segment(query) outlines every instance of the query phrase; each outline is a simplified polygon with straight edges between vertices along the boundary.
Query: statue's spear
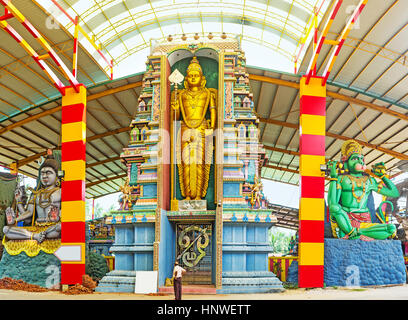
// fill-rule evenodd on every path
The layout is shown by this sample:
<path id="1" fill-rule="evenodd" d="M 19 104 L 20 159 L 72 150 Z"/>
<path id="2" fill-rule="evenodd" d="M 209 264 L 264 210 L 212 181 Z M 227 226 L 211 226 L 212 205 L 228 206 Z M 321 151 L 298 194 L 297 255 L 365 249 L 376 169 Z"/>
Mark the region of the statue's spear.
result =
<path id="1" fill-rule="evenodd" d="M 178 99 L 177 95 L 178 85 L 182 85 L 181 84 L 184 79 L 184 76 L 177 70 L 179 69 L 175 69 L 169 77 L 170 84 L 174 86 L 174 105 L 172 104 L 173 111 L 174 115 L 173 124 L 173 181 L 174 184 L 173 189 L 173 196 L 172 194 L 173 199 L 176 199 L 176 158 L 176 145 L 177 137 L 176 133 L 177 131 L 176 124 L 177 126 L 176 117 L 176 113 L 179 108 L 178 103 Z"/>

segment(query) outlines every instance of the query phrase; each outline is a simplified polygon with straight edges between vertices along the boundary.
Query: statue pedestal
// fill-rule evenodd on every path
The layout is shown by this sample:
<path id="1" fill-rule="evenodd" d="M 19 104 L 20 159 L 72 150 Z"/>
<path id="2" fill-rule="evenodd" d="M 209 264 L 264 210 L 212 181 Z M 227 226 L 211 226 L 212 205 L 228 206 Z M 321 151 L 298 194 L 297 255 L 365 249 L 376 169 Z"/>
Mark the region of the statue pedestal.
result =
<path id="1" fill-rule="evenodd" d="M 396 240 L 377 240 L 369 242 L 358 240 L 325 239 L 324 248 L 324 282 L 326 286 L 370 286 L 393 285 L 406 284 L 406 274 L 401 242 Z M 297 283 L 297 268 L 298 264 L 294 261 L 291 265 L 288 272 L 288 282 Z"/>
<path id="2" fill-rule="evenodd" d="M 61 264 L 57 257 L 52 254 L 48 254 L 40 251 L 39 254 L 33 257 L 29 257 L 26 253 L 23 252 L 17 255 L 9 255 L 5 249 L 0 263 L 0 278 L 10 277 L 10 278 L 18 280 L 23 280 L 24 282 L 50 288 L 59 288 Z"/>
<path id="3" fill-rule="evenodd" d="M 206 211 L 207 209 L 207 204 L 206 200 L 180 200 L 179 199 L 178 204 L 179 211 Z"/>

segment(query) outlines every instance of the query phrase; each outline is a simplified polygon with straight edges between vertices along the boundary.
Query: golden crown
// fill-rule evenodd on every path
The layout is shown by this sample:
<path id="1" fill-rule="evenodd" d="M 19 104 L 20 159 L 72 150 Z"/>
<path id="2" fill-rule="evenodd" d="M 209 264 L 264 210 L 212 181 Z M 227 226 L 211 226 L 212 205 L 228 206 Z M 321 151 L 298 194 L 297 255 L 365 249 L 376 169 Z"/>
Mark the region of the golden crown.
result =
<path id="1" fill-rule="evenodd" d="M 342 161 L 346 161 L 351 155 L 355 153 L 362 154 L 362 149 L 361 145 L 357 142 L 353 140 L 348 140 L 344 142 L 341 149 L 341 155 Z"/>
<path id="2" fill-rule="evenodd" d="M 201 75 L 202 73 L 202 69 L 197 58 L 197 57 L 194 56 L 189 65 L 187 69 L 187 72 L 193 71 L 193 70 L 195 71 L 199 71 Z"/>

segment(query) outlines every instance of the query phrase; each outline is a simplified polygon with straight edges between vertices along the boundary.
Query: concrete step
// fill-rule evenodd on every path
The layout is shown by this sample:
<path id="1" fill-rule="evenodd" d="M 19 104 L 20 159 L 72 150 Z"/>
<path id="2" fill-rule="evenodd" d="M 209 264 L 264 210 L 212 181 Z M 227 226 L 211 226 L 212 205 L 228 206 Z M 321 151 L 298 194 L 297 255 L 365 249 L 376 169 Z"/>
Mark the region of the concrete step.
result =
<path id="1" fill-rule="evenodd" d="M 219 294 L 229 294 L 250 293 L 274 293 L 286 291 L 285 290 L 282 286 L 225 286 L 223 285 L 222 289 L 217 290 L 218 295 Z"/>
<path id="2" fill-rule="evenodd" d="M 182 285 L 182 294 L 202 294 L 200 295 L 206 294 L 215 295 L 216 293 L 216 289 L 214 286 L 204 285 Z M 163 293 L 174 294 L 174 288 L 169 286 L 170 287 L 160 287 L 159 289 L 159 293 Z"/>

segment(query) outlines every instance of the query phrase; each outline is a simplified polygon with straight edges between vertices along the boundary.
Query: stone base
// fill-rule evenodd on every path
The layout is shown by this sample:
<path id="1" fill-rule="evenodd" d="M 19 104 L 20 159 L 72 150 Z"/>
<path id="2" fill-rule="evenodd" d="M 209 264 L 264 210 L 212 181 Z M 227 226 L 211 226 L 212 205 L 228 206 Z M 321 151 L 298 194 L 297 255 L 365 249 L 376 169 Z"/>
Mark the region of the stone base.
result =
<path id="1" fill-rule="evenodd" d="M 178 210 L 181 211 L 206 211 L 207 209 L 207 204 L 206 200 L 179 200 L 178 203 Z"/>
<path id="2" fill-rule="evenodd" d="M 377 240 L 369 242 L 358 240 L 325 239 L 324 254 L 324 282 L 326 286 L 358 286 L 362 287 L 367 286 L 398 285 L 406 283 L 406 270 L 401 245 L 401 241 L 395 240 Z M 296 283 L 298 282 L 297 274 L 298 264 L 294 261 L 289 268 L 288 273 L 287 282 Z"/>
<path id="3" fill-rule="evenodd" d="M 115 293 L 117 292 L 130 293 L 134 293 L 135 289 L 136 271 L 113 270 L 105 275 L 100 281 L 98 285 L 95 290 L 97 292 L 111 292 Z"/>
<path id="4" fill-rule="evenodd" d="M 60 276 L 61 265 L 59 259 L 52 254 L 48 254 L 40 251 L 38 255 L 34 257 L 29 257 L 23 252 L 17 255 L 9 255 L 5 249 L 0 263 L 0 278 L 10 277 L 10 278 L 18 280 L 23 280 L 24 282 L 50 288 L 59 288 Z"/>
<path id="5" fill-rule="evenodd" d="M 222 277 L 222 288 L 216 290 L 217 294 L 251 293 L 266 293 L 281 292 L 285 290 L 282 285 L 282 282 L 278 279 L 274 273 L 267 271 L 262 271 L 256 272 L 223 272 Z"/>

